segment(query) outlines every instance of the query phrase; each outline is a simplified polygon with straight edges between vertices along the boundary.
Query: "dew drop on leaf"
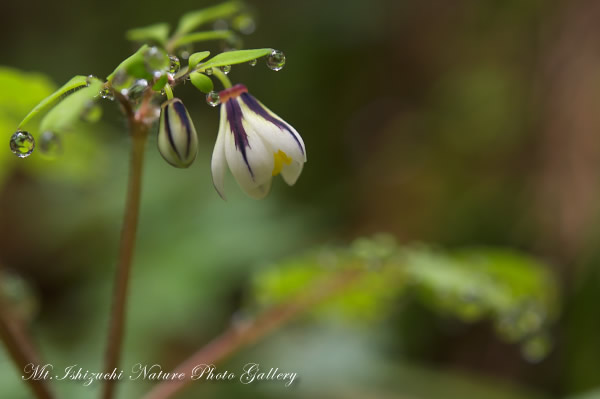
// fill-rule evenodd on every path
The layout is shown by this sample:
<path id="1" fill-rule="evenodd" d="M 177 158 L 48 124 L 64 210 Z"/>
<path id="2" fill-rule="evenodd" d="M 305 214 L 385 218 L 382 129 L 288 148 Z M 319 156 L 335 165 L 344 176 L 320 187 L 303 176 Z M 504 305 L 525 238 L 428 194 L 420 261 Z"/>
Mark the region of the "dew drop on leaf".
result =
<path id="1" fill-rule="evenodd" d="M 169 72 L 174 74 L 178 72 L 180 68 L 181 64 L 179 58 L 173 55 L 172 55 L 170 56 L 169 57 L 170 63 L 169 68 Z"/>
<path id="2" fill-rule="evenodd" d="M 220 94 L 214 91 L 210 91 L 206 96 L 206 100 L 209 105 L 213 107 L 215 107 L 219 105 L 220 103 Z"/>
<path id="3" fill-rule="evenodd" d="M 225 65 L 220 68 L 222 72 L 226 75 L 230 73 L 231 69 L 231 65 Z"/>
<path id="4" fill-rule="evenodd" d="M 212 68 L 208 68 L 204 71 L 205 73 L 205 74 L 210 76 L 211 74 L 212 76 L 213 72 Z"/>
<path id="5" fill-rule="evenodd" d="M 39 139 L 39 146 L 40 153 L 44 155 L 44 157 L 48 158 L 53 159 L 59 156 L 62 152 L 62 141 L 58 135 L 50 131 L 44 131 L 41 135 Z"/>
<path id="6" fill-rule="evenodd" d="M 32 135 L 25 131 L 16 131 L 12 136 L 10 140 L 10 149 L 17 157 L 21 158 L 25 158 L 29 156 L 33 151 L 35 147 L 35 141 Z"/>
<path id="7" fill-rule="evenodd" d="M 152 73 L 157 70 L 166 70 L 169 66 L 170 61 L 168 56 L 166 52 L 156 47 L 151 47 L 144 52 L 144 60 L 147 70 Z"/>
<path id="8" fill-rule="evenodd" d="M 250 60 L 249 65 L 253 67 L 256 66 L 258 61 L 256 60 L 258 59 L 255 59 L 251 61 Z"/>
<path id="9" fill-rule="evenodd" d="M 267 58 L 266 63 L 268 67 L 272 70 L 277 71 L 281 70 L 285 66 L 286 60 L 286 58 L 283 52 L 278 50 L 273 50 L 269 56 Z"/>

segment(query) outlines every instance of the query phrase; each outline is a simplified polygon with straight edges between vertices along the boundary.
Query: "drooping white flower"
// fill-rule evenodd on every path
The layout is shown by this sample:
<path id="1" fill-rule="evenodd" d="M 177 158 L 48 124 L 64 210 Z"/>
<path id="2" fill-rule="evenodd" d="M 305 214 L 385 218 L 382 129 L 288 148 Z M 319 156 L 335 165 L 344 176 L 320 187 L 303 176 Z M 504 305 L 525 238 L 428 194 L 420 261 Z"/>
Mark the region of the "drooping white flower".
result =
<path id="1" fill-rule="evenodd" d="M 221 197 L 225 199 L 224 188 L 224 178 L 227 165 L 241 188 L 251 197 L 258 199 L 264 198 L 270 190 L 272 178 L 280 173 L 285 182 L 289 185 L 295 184 L 306 161 L 306 153 L 304 143 L 297 131 L 248 93 L 246 87 L 238 84 L 220 93 L 221 111 L 219 131 L 213 153 L 211 166 L 214 186 Z"/>
<path id="2" fill-rule="evenodd" d="M 162 105 L 161 113 L 159 122 L 158 143 L 157 142 L 159 151 L 165 160 L 172 165 L 179 168 L 186 168 L 190 166 L 196 157 L 198 145 L 197 135 L 192 121 L 186 109 L 181 100 L 177 98 L 173 98 Z"/>

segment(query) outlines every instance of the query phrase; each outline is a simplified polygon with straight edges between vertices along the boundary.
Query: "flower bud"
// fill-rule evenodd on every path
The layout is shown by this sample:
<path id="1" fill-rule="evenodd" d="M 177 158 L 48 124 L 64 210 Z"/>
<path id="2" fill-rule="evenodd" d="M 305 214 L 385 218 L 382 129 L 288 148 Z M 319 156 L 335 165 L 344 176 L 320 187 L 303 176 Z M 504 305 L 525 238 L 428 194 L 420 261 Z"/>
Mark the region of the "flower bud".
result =
<path id="1" fill-rule="evenodd" d="M 170 164 L 179 168 L 187 168 L 192 164 L 196 156 L 198 144 L 197 135 L 192 121 L 186 109 L 181 100 L 177 98 L 173 98 L 162 105 L 159 124 L 158 141 L 158 149 L 164 159 Z"/>

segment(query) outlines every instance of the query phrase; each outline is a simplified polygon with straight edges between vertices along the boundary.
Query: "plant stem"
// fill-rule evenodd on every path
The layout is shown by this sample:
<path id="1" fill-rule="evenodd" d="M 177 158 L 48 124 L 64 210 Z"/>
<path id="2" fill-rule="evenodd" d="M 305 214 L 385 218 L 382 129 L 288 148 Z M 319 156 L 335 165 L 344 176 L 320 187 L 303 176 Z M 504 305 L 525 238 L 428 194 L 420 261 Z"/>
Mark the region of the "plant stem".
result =
<path id="1" fill-rule="evenodd" d="M 136 237 L 140 203 L 142 174 L 145 146 L 148 133 L 148 126 L 134 117 L 129 119 L 132 143 L 130 163 L 130 172 L 125 211 L 121 234 L 119 256 L 116 273 L 110 324 L 108 338 L 108 347 L 104 371 L 109 373 L 119 366 L 125 328 L 126 310 L 129 282 Z M 106 380 L 102 394 L 102 399 L 113 399 L 116 386 L 116 380 Z"/>
<path id="2" fill-rule="evenodd" d="M 42 366 L 36 351 L 32 342 L 26 331 L 25 326 L 17 318 L 12 315 L 3 298 L 0 298 L 0 336 L 5 345 L 8 352 L 15 364 L 18 370 L 22 373 L 30 367 L 33 368 L 38 365 Z M 36 379 L 32 377 L 25 380 L 36 398 L 41 399 L 50 399 L 55 398 L 48 388 L 44 379 Z"/>
<path id="3" fill-rule="evenodd" d="M 214 76 L 218 78 L 224 87 L 225 89 L 230 88 L 232 87 L 232 83 L 228 76 L 217 67 L 213 67 L 212 69 L 213 73 Z"/>
<path id="4" fill-rule="evenodd" d="M 241 326 L 233 325 L 186 360 L 175 369 L 174 373 L 184 373 L 186 377 L 182 380 L 170 380 L 161 382 L 145 395 L 142 399 L 167 399 L 172 397 L 193 381 L 191 377 L 194 368 L 199 365 L 212 365 L 221 361 L 236 351 L 255 342 L 304 311 L 336 294 L 354 282 L 364 274 L 360 269 L 352 269 L 341 272 L 309 289 L 302 294 L 284 304 L 271 308 L 253 320 Z"/>

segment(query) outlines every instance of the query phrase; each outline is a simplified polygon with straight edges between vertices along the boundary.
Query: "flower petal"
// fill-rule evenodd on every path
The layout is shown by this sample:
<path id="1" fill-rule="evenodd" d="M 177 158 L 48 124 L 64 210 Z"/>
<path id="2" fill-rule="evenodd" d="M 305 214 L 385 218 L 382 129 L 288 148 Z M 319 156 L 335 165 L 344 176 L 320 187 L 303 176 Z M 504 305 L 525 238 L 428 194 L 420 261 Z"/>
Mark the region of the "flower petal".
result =
<path id="1" fill-rule="evenodd" d="M 185 168 L 189 167 L 196 157 L 198 144 L 197 139 L 197 135 L 192 121 L 186 109 L 181 100 L 177 98 L 173 98 L 163 104 L 159 123 L 158 142 L 157 142 L 159 151 L 165 160 L 172 165 L 181 168 Z"/>
<path id="2" fill-rule="evenodd" d="M 303 168 L 304 162 L 300 162 L 293 160 L 291 164 L 285 165 L 281 171 L 281 175 L 283 179 L 287 184 L 291 186 L 295 184 L 301 173 Z"/>
<path id="3" fill-rule="evenodd" d="M 227 117 L 227 121 L 225 125 L 225 136 L 224 140 L 225 154 L 229 167 L 238 184 L 250 195 L 259 187 L 270 181 L 274 163 L 273 153 L 265 146 L 262 140 L 253 130 L 247 129 L 247 124 L 243 122 L 240 108 L 237 103 L 238 99 L 229 99 L 225 105 L 234 104 L 226 108 Z"/>
<path id="4" fill-rule="evenodd" d="M 213 152 L 211 163 L 212 178 L 214 187 L 222 199 L 226 200 L 224 188 L 224 180 L 227 162 L 225 155 L 225 149 L 224 145 L 225 139 L 225 135 L 228 134 L 226 127 L 227 122 L 225 108 L 222 106 L 221 113 L 221 117 L 218 134 Z"/>
<path id="5" fill-rule="evenodd" d="M 261 199 L 265 198 L 268 194 L 270 190 L 272 181 L 272 179 L 271 178 L 268 182 L 251 190 L 247 190 L 246 193 L 251 197 L 255 199 Z"/>
<path id="6" fill-rule="evenodd" d="M 248 93 L 242 93 L 240 98 L 242 98 L 241 107 L 243 111 L 244 118 L 253 128 L 272 148 L 274 153 L 281 150 L 294 160 L 306 162 L 306 153 L 304 143 L 297 131 Z"/>

